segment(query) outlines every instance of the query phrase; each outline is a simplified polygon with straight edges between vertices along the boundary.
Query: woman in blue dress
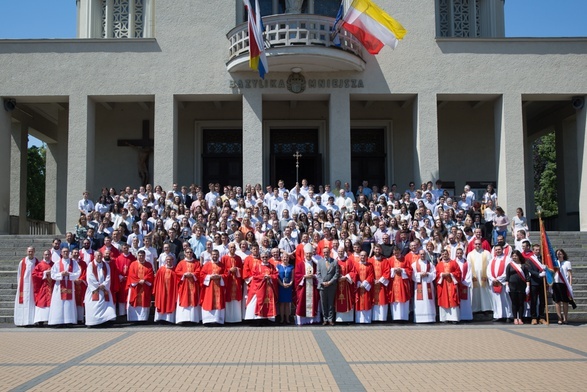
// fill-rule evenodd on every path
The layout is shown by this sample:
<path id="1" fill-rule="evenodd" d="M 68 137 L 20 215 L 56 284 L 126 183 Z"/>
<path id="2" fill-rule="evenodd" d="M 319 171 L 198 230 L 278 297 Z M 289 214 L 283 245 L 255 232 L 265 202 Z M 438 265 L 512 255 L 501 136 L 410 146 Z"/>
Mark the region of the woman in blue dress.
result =
<path id="1" fill-rule="evenodd" d="M 289 256 L 286 252 L 281 252 L 281 262 L 276 264 L 279 275 L 279 286 L 278 299 L 280 320 L 281 324 L 290 324 L 290 320 L 292 296 L 292 291 L 294 267 L 293 263 L 291 263 Z"/>

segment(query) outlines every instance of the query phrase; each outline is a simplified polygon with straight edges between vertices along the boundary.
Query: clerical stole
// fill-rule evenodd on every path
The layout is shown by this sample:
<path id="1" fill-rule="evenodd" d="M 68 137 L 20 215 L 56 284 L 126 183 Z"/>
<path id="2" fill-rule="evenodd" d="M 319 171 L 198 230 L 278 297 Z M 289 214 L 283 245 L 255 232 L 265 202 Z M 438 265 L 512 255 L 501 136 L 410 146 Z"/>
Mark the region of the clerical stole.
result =
<path id="1" fill-rule="evenodd" d="M 243 292 L 242 287 L 242 271 L 243 267 L 242 262 L 239 256 L 235 256 L 225 255 L 222 259 L 225 265 L 227 272 L 227 277 L 225 287 L 226 294 L 225 299 L 226 302 L 237 301 L 241 301 Z M 237 268 L 236 272 L 229 271 L 233 268 Z"/>
<path id="2" fill-rule="evenodd" d="M 85 295 L 87 288 L 86 276 L 87 270 L 87 266 L 86 262 L 82 260 L 78 260 L 78 264 L 80 268 L 80 277 L 74 281 L 75 289 L 75 300 L 77 306 L 83 306 L 84 301 L 85 299 Z"/>
<path id="3" fill-rule="evenodd" d="M 388 304 L 388 298 L 387 287 L 380 282 L 379 281 L 382 277 L 389 280 L 389 265 L 386 259 L 378 260 L 375 258 L 371 259 L 374 271 L 374 278 L 375 282 L 373 290 L 373 305 L 384 305 Z"/>
<path id="4" fill-rule="evenodd" d="M 468 300 L 469 287 L 466 286 L 462 284 L 459 284 L 459 296 L 460 300 Z M 469 266 L 469 263 L 465 260 L 463 264 L 462 271 L 462 275 L 461 273 L 462 278 L 461 282 L 464 280 L 467 275 Z"/>
<path id="5" fill-rule="evenodd" d="M 501 293 L 503 288 L 502 283 L 498 281 L 498 277 L 502 276 L 505 270 L 506 266 L 506 257 L 502 256 L 501 260 L 498 261 L 497 258 L 494 258 L 491 264 L 491 270 L 493 281 L 492 289 L 494 293 L 499 294 Z"/>
<path id="6" fill-rule="evenodd" d="M 459 306 L 459 298 L 458 283 L 456 285 L 451 277 L 447 278 L 442 278 L 442 273 L 447 273 L 452 274 L 457 281 L 458 282 L 460 281 L 460 269 L 457 263 L 453 261 L 444 262 L 440 261 L 436 266 L 438 286 L 437 294 L 439 307 L 448 308 L 454 308 Z"/>
<path id="7" fill-rule="evenodd" d="M 21 266 L 19 282 L 19 304 L 23 304 L 24 302 L 24 278 L 26 270 L 26 261 L 29 257 L 24 257 L 21 262 Z M 31 268 L 31 277 L 32 275 L 32 271 L 36 266 L 39 262 L 38 259 L 34 258 L 34 262 Z"/>
<path id="8" fill-rule="evenodd" d="M 69 275 L 62 278 L 60 282 L 60 294 L 62 300 L 73 300 L 73 285 Z M 63 259 L 60 259 L 59 270 L 60 273 L 64 271 L 66 267 L 64 266 Z M 71 274 L 73 271 L 73 264 L 70 260 L 67 267 L 67 271 Z"/>
<path id="9" fill-rule="evenodd" d="M 368 310 L 372 309 L 373 301 L 373 290 L 368 290 L 361 285 L 361 286 L 357 288 L 356 301 L 356 305 L 355 310 L 360 311 Z M 370 263 L 362 263 L 360 262 L 356 264 L 357 274 L 357 280 L 362 282 L 366 281 L 371 285 L 374 279 L 373 265 Z"/>
<path id="10" fill-rule="evenodd" d="M 98 271 L 98 267 L 95 262 L 91 262 L 92 266 L 92 271 L 95 277 L 99 284 L 103 284 L 107 276 L 107 268 L 105 262 L 99 263 L 102 271 L 102 275 L 100 278 Z M 92 293 L 91 297 L 92 301 L 99 301 L 99 289 L 95 289 Z M 109 290 L 107 289 L 103 291 L 104 293 L 104 298 L 106 302 L 110 302 L 109 295 Z"/>
<path id="11" fill-rule="evenodd" d="M 486 252 L 480 253 L 481 257 L 481 280 L 473 280 L 473 288 L 485 287 L 487 284 L 487 271 L 488 261 Z M 471 265 L 472 277 L 478 277 L 476 266 L 475 258 L 477 251 L 473 251 L 472 261 Z"/>
<path id="12" fill-rule="evenodd" d="M 146 307 L 146 305 L 143 305 L 144 285 L 145 284 L 138 284 L 137 291 L 138 291 L 137 295 L 137 299 L 134 306 L 137 307 Z M 145 268 L 143 264 L 139 263 L 138 264 L 138 270 L 137 272 L 138 280 L 144 280 L 145 278 Z"/>
<path id="13" fill-rule="evenodd" d="M 276 288 L 278 284 L 278 275 L 277 271 L 273 265 L 269 263 L 266 264 L 262 263 L 258 268 L 258 270 L 254 277 L 254 281 L 256 286 L 256 292 L 257 300 L 255 312 L 256 316 L 264 318 L 274 318 L 277 314 L 276 304 L 277 300 L 277 295 Z"/>
<path id="14" fill-rule="evenodd" d="M 48 263 L 43 261 L 36 266 L 33 271 L 33 282 L 35 297 L 35 305 L 40 308 L 45 308 L 50 306 L 53 289 L 55 281 L 51 278 L 50 274 L 46 275 L 46 279 L 44 279 L 45 271 L 50 270 L 53 264 L 53 262 Z"/>
<path id="15" fill-rule="evenodd" d="M 421 281 L 416 284 L 416 300 L 424 300 L 423 295 L 423 285 Z M 433 299 L 432 294 L 431 284 L 427 282 L 426 281 L 427 291 L 427 297 L 428 301 Z M 416 269 L 417 273 L 421 273 L 420 259 L 415 262 L 416 266 Z M 429 273 L 430 271 L 430 263 L 425 263 L 426 265 L 426 270 L 425 272 Z"/>
<path id="16" fill-rule="evenodd" d="M 338 260 L 338 265 L 339 263 L 341 277 L 349 275 L 353 281 L 353 283 L 349 283 L 347 279 L 338 282 L 336 293 L 336 312 L 345 313 L 353 309 L 355 293 L 354 292 L 355 285 L 354 284 L 354 279 L 355 275 L 353 263 L 347 259 L 345 260 Z"/>
<path id="17" fill-rule="evenodd" d="M 188 261 L 183 259 L 177 266 L 175 271 L 179 280 L 179 285 L 178 289 L 179 295 L 179 306 L 186 308 L 200 305 L 199 295 L 200 291 L 199 285 L 197 281 L 199 262 L 192 260 Z M 184 276 L 185 272 L 193 274 L 189 276 Z"/>
<path id="18" fill-rule="evenodd" d="M 305 317 L 314 317 L 315 314 L 313 306 L 314 302 L 314 279 L 305 279 Z M 305 261 L 305 275 L 314 275 L 314 266 L 312 261 Z"/>

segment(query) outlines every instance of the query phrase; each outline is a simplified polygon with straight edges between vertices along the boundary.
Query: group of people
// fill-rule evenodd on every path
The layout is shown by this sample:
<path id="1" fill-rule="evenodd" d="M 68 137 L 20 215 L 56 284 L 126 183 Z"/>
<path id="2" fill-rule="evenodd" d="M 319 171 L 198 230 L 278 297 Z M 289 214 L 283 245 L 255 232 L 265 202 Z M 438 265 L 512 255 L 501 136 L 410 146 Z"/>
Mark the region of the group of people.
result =
<path id="1" fill-rule="evenodd" d="M 418 191 L 412 182 L 402 196 L 396 192 L 396 185 L 370 188 L 366 180 L 353 193 L 348 183 L 320 186 L 317 191 L 304 180 L 289 191 L 282 182 L 263 191 L 261 186 L 225 187 L 221 196 L 218 184 L 210 184 L 206 194 L 198 187 L 177 187 L 166 193 L 157 185 L 117 191 L 104 188 L 95 205 L 86 191 L 79 203 L 80 219 L 73 232 L 68 232 L 63 243 L 57 238 L 39 261 L 30 247 L 18 270 L 18 284 L 14 319 L 16 325 L 85 323 L 92 327 L 124 316 L 129 321 L 147 321 L 154 299 L 154 320 L 172 323 L 236 323 L 245 320 L 268 320 L 290 324 L 293 309 L 296 324 L 345 322 L 368 323 L 373 321 L 456 322 L 473 319 L 474 312 L 492 312 L 494 319 L 511 320 L 520 325 L 527 316 L 533 324 L 545 323 L 545 266 L 541 263 L 540 246 L 530 244 L 521 208 L 514 224 L 515 249 L 506 242 L 508 220 L 503 220 L 494 189 L 490 185 L 482 201 L 477 201 L 467 185 L 459 202 L 442 190 L 442 181 L 424 183 Z M 568 321 L 568 303 L 572 303 L 571 268 L 563 249 L 559 249 L 560 268 L 554 275 L 553 295 L 560 324 Z"/>

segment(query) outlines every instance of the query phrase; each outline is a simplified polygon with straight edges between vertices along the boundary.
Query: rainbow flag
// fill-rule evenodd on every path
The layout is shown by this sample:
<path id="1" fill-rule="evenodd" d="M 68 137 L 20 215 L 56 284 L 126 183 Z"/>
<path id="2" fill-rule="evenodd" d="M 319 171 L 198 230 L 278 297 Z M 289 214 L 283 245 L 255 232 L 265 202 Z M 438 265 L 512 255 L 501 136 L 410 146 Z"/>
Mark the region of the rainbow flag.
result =
<path id="1" fill-rule="evenodd" d="M 548 284 L 551 285 L 554 281 L 554 275 L 558 270 L 560 266 L 554 250 L 551 244 L 547 234 L 545 230 L 543 221 L 540 215 L 539 217 L 540 233 L 540 237 L 542 257 L 542 262 L 546 267 L 546 279 Z"/>
<path id="2" fill-rule="evenodd" d="M 378 54 L 385 44 L 394 49 L 407 32 L 403 26 L 370 0 L 354 0 L 347 11 L 344 17 L 342 26 L 356 37 L 363 45 L 370 54 Z"/>
<path id="3" fill-rule="evenodd" d="M 268 66 L 265 51 L 263 35 L 264 28 L 263 25 L 258 0 L 255 0 L 255 13 L 253 11 L 250 0 L 243 0 L 245 6 L 248 14 L 248 25 L 249 47 L 249 64 L 250 68 L 259 72 L 259 75 L 263 80 L 266 73 L 268 73 Z"/>

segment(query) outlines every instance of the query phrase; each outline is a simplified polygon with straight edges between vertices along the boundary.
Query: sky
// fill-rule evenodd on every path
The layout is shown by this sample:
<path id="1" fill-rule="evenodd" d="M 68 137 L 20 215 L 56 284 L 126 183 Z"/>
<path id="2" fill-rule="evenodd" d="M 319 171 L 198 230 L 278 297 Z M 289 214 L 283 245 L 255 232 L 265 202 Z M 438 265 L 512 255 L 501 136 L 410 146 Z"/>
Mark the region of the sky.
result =
<path id="1" fill-rule="evenodd" d="M 506 37 L 587 37 L 587 0 L 505 0 L 505 15 Z M 45 38 L 76 38 L 76 0 L 0 0 L 0 39 Z M 40 145 L 39 141 L 31 137 L 28 145 Z M 381 1 L 374 0 L 381 6 Z"/>

